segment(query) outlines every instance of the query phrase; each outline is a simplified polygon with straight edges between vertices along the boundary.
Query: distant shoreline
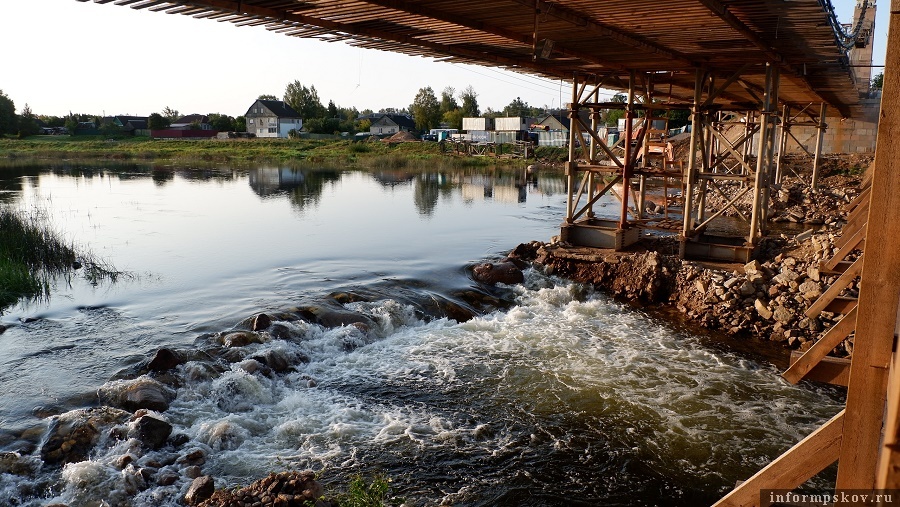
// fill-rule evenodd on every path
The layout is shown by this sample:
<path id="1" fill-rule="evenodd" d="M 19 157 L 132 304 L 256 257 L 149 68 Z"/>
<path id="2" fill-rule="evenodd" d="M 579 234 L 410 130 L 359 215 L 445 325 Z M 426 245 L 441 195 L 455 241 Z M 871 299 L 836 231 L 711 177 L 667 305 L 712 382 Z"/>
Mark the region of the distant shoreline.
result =
<path id="1" fill-rule="evenodd" d="M 104 139 L 98 136 L 71 137 L 55 136 L 34 136 L 24 140 L 0 139 L 0 165 L 7 161 L 54 159 L 90 161 L 148 162 L 159 161 L 215 163 L 302 162 L 345 164 L 355 167 L 382 167 L 401 168 L 425 164 L 432 166 L 436 163 L 462 167 L 496 165 L 523 166 L 534 163 L 533 159 L 526 160 L 510 158 L 456 156 L 442 151 L 439 142 L 417 142 L 388 143 L 378 141 L 358 142 L 346 140 L 267 139 L 191 140 L 156 140 L 144 137 L 115 139 Z M 559 156 L 554 148 L 552 156 Z"/>

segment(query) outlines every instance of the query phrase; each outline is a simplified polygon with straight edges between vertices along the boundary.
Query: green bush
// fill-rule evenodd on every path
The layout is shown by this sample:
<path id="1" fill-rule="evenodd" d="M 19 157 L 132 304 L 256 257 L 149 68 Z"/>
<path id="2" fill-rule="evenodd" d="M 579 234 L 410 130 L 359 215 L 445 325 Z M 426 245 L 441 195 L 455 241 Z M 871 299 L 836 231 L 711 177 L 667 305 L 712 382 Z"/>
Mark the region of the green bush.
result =
<path id="1" fill-rule="evenodd" d="M 352 478 L 347 491 L 343 493 L 336 495 L 335 499 L 338 507 L 382 507 L 399 505 L 403 503 L 402 499 L 391 498 L 390 479 L 382 475 L 378 475 L 372 478 L 371 482 L 367 482 L 362 476 L 357 475 Z"/>

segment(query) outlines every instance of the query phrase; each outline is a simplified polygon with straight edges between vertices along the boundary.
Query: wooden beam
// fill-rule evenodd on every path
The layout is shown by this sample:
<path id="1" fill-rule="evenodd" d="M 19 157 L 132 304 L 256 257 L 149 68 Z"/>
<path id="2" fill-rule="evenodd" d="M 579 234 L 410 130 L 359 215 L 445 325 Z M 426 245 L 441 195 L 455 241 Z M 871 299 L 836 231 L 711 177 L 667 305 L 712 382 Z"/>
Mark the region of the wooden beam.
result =
<path id="1" fill-rule="evenodd" d="M 891 21 L 889 27 L 884 86 L 876 144 L 877 154 L 874 164 L 865 261 L 861 277 L 856 335 L 854 339 L 854 352 L 847 397 L 846 416 L 836 485 L 838 489 L 873 489 L 876 484 L 877 460 L 881 445 L 888 371 L 897 327 L 897 310 L 900 303 L 900 250 L 897 246 L 897 239 L 900 235 L 900 223 L 894 215 L 900 207 L 900 143 L 895 142 L 900 134 L 900 26 L 900 0 L 890 0 Z M 896 481 L 896 474 L 888 474 L 888 482 Z M 898 400 L 892 400 L 891 406 L 896 412 Z"/>
<path id="2" fill-rule="evenodd" d="M 781 376 L 794 385 L 810 373 L 813 368 L 821 361 L 855 329 L 856 323 L 857 309 L 854 308 L 829 330 L 808 350 L 795 362 L 792 355 L 791 365 Z"/>
<path id="3" fill-rule="evenodd" d="M 475 21 L 469 17 L 451 14 L 434 8 L 403 0 L 363 0 L 367 3 L 394 10 L 400 13 L 411 13 L 431 19 L 438 20 L 483 32 L 499 36 L 524 45 L 531 46 L 536 42 L 532 34 L 517 33 L 500 27 L 479 21 Z M 583 52 L 566 48 L 557 42 L 553 48 L 553 52 L 577 58 L 609 68 L 624 70 L 625 66 L 615 65 L 608 61 L 603 61 Z M 555 5 L 553 9 L 559 9 Z"/>
<path id="4" fill-rule="evenodd" d="M 887 395 L 888 405 L 885 421 L 883 442 L 879 457 L 876 487 L 880 489 L 900 489 L 900 354 L 895 352 L 889 375 L 889 382 Z"/>
<path id="5" fill-rule="evenodd" d="M 406 53 L 428 56 L 448 55 L 476 62 L 490 63 L 507 68 L 515 68 L 521 71 L 531 71 L 550 76 L 565 78 L 572 76 L 570 70 L 556 61 L 545 63 L 530 60 L 530 54 L 524 54 L 520 57 L 503 56 L 461 46 L 433 42 L 411 35 L 373 28 L 350 22 L 332 20 L 284 10 L 278 10 L 231 0 L 198 0 L 180 3 L 188 5 L 231 12 L 240 18 L 267 18 L 271 23 L 280 22 L 286 24 L 296 23 L 343 33 L 358 39 L 356 44 L 366 48 L 366 38 L 372 38 L 371 42 L 388 41 L 406 46 Z M 402 51 L 400 47 L 395 47 L 395 51 Z"/>
<path id="6" fill-rule="evenodd" d="M 714 504 L 713 507 L 756 507 L 760 505 L 760 490 L 765 489 L 782 489 L 791 490 L 802 484 L 835 461 L 838 457 L 841 445 L 845 411 L 842 411 L 757 473 Z"/>
<path id="7" fill-rule="evenodd" d="M 849 378 L 851 359 L 826 356 L 808 371 L 804 377 L 807 380 L 819 382 L 846 387 L 849 382 Z M 791 365 L 795 364 L 804 354 L 796 350 L 791 352 L 790 359 Z"/>
<path id="8" fill-rule="evenodd" d="M 838 294 L 854 280 L 862 269 L 863 261 L 864 256 L 861 256 L 820 296 L 810 307 L 805 313 L 806 317 L 812 318 L 816 317 L 834 300 L 838 299 Z"/>

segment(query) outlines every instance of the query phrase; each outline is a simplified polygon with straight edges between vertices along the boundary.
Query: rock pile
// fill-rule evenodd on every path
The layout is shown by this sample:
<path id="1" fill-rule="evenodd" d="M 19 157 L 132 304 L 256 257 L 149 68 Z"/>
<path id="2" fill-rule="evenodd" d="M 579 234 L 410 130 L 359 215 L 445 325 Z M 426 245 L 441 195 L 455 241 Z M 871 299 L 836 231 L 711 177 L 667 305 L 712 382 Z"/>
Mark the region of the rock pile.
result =
<path id="1" fill-rule="evenodd" d="M 520 245 L 510 255 L 534 261 L 535 265 L 549 273 L 592 285 L 612 295 L 634 302 L 671 305 L 687 317 L 710 329 L 718 329 L 733 335 L 750 335 L 782 343 L 791 348 L 807 349 L 822 332 L 833 325 L 841 316 L 826 312 L 812 319 L 803 315 L 810 306 L 838 276 L 820 273 L 819 262 L 834 254 L 834 234 L 825 232 L 817 234 L 806 233 L 795 238 L 780 238 L 769 241 L 764 252 L 782 251 L 765 262 L 755 261 L 725 269 L 711 267 L 654 251 L 601 253 L 597 250 L 578 248 L 562 243 L 547 244 L 536 242 Z M 835 355 L 846 356 L 852 354 L 852 337 L 833 350 Z M 844 295 L 856 296 L 856 284 L 850 284 Z"/>
<path id="2" fill-rule="evenodd" d="M 311 470 L 302 472 L 284 472 L 273 474 L 255 482 L 249 486 L 235 490 L 219 490 L 206 496 L 205 501 L 187 504 L 202 507 L 251 507 L 255 506 L 278 507 L 331 507 L 331 503 L 323 499 L 324 491 L 322 486 L 315 480 L 315 475 Z M 194 480 L 200 488 L 204 483 L 202 477 Z"/>

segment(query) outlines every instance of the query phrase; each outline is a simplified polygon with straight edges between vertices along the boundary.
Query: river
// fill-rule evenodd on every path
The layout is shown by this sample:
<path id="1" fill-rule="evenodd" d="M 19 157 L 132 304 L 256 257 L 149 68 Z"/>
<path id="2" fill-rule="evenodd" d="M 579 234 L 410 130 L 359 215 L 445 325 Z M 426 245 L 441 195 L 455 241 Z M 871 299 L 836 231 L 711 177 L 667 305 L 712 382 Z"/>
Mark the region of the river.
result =
<path id="1" fill-rule="evenodd" d="M 841 409 L 841 393 L 812 385 L 790 386 L 763 358 L 736 352 L 588 288 L 529 269 L 522 285 L 483 288 L 469 278 L 468 265 L 501 257 L 520 242 L 550 239 L 565 214 L 565 180 L 561 174 L 489 168 L 457 170 L 422 167 L 364 171 L 313 167 L 195 168 L 163 165 L 21 164 L 0 170 L 0 202 L 30 210 L 42 210 L 61 233 L 133 276 L 94 284 L 77 277 L 57 282 L 49 298 L 4 309 L 0 321 L 9 328 L 0 335 L 0 452 L 15 452 L 33 466 L 28 473 L 0 473 L 0 504 L 36 506 L 45 504 L 179 506 L 190 478 L 162 487 L 149 478 L 135 490 L 120 466 L 126 443 L 109 442 L 96 448 L 86 461 L 60 467 L 40 463 L 41 433 L 57 414 L 98 404 L 98 394 L 161 348 L 192 350 L 259 312 L 275 315 L 297 306 L 341 302 L 340 310 L 364 315 L 375 324 L 367 333 L 354 326 L 325 327 L 300 320 L 279 322 L 282 334 L 245 348 L 247 356 L 271 353 L 296 360 L 286 373 L 248 372 L 245 362 L 226 363 L 218 373 L 204 376 L 196 363 L 179 366 L 183 381 L 164 417 L 189 441 L 182 445 L 209 453 L 202 472 L 215 476 L 218 487 L 245 485 L 274 470 L 319 470 L 326 485 L 357 474 L 389 476 L 394 491 L 411 506 L 706 505 L 749 476 Z M 136 456 L 135 467 L 154 467 L 178 449 L 168 448 Z M 616 203 L 600 202 L 598 211 L 616 213 Z"/>

